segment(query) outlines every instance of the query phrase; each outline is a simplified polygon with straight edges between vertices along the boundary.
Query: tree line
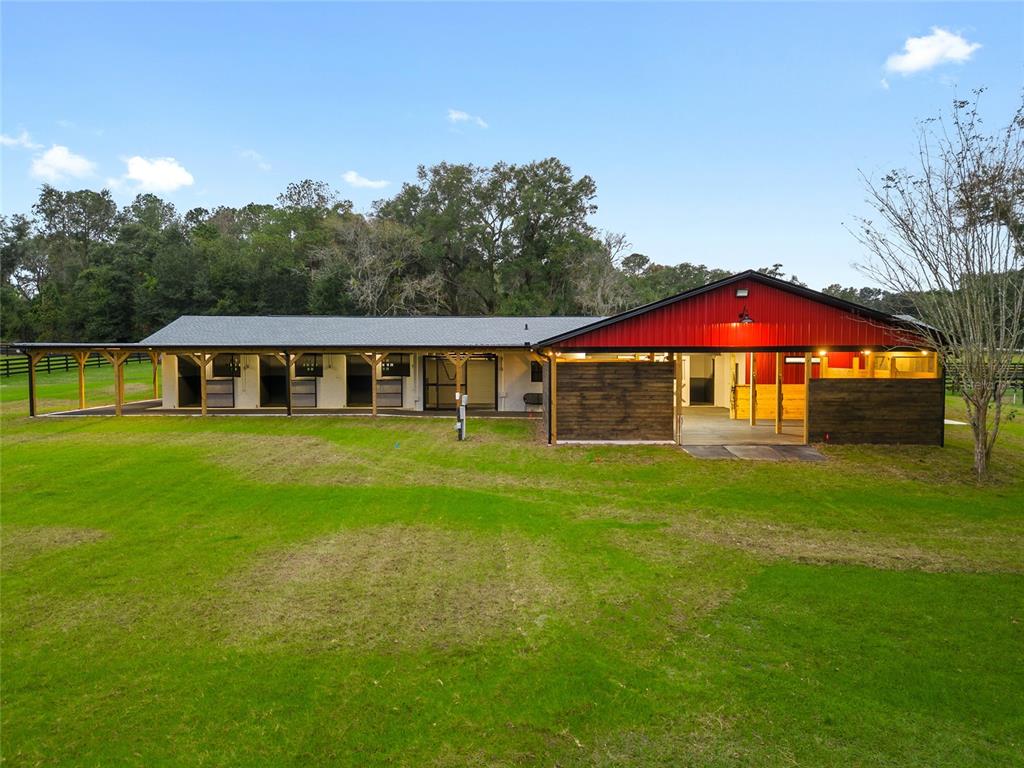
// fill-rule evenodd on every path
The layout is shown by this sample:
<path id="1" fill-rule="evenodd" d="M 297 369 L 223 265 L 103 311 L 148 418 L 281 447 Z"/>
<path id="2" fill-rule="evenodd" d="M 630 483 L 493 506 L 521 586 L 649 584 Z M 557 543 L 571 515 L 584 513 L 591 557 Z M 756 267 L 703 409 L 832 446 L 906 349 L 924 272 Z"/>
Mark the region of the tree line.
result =
<path id="1" fill-rule="evenodd" d="M 391 315 L 399 314 L 524 315 L 610 314 L 726 277 L 728 271 L 688 262 L 668 267 L 632 251 L 625 235 L 598 231 L 590 220 L 595 210 L 596 185 L 589 176 L 576 177 L 563 162 L 553 158 L 522 165 L 499 163 L 490 167 L 445 163 L 418 169 L 416 182 L 406 183 L 392 198 L 377 201 L 368 215 L 360 214 L 327 183 L 310 180 L 290 184 L 273 204 L 251 203 L 242 207 L 194 208 L 181 215 L 172 204 L 152 194 L 142 194 L 120 208 L 107 190 L 62 191 L 45 184 L 30 212 L 0 217 L 0 333 L 4 340 L 135 341 L 184 314 L 284 314 Z M 827 292 L 880 308 L 893 304 L 893 298 L 880 291 L 831 286 Z M 777 263 L 761 271 L 784 277 Z"/>

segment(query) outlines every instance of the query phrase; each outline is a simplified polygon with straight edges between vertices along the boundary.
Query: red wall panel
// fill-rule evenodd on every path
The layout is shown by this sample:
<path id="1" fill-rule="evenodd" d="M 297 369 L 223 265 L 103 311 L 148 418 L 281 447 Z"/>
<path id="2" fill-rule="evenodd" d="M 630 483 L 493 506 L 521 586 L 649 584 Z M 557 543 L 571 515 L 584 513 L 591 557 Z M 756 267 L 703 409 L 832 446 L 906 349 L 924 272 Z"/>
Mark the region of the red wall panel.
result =
<path id="1" fill-rule="evenodd" d="M 708 348 L 742 350 L 771 348 L 799 350 L 840 347 L 878 347 L 913 346 L 923 343 L 906 331 L 860 314 L 805 297 L 748 277 L 585 333 L 558 343 L 556 348 L 633 349 L 697 349 Z M 741 324 L 740 316 L 744 311 L 754 322 Z M 747 297 L 735 296 L 738 289 L 747 289 Z"/>

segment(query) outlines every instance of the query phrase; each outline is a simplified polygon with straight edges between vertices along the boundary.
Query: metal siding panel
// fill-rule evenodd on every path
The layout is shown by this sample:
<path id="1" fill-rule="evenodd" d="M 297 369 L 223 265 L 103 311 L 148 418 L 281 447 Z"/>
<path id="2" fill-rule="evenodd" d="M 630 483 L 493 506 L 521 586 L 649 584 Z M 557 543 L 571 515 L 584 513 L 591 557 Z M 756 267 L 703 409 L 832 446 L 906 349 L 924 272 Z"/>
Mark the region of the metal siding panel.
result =
<path id="1" fill-rule="evenodd" d="M 797 349 L 836 346 L 895 346 L 907 341 L 897 329 L 888 329 L 846 311 L 760 283 L 740 282 L 690 299 L 677 302 L 596 330 L 567 341 L 563 347 L 597 347 L 627 349 L 644 348 L 697 348 L 710 347 L 740 349 L 754 347 L 774 347 L 787 346 Z M 738 317 L 744 306 L 755 321 L 751 324 L 739 324 Z M 745 287 L 750 292 L 747 298 L 735 298 L 734 290 Z"/>

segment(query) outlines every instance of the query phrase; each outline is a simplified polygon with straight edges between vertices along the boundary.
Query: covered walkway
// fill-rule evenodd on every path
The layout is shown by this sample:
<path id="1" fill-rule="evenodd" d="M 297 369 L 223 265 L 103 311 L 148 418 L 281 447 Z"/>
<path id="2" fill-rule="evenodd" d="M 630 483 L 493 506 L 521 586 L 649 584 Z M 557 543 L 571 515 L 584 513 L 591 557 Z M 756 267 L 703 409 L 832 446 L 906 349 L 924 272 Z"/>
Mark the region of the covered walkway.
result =
<path id="1" fill-rule="evenodd" d="M 707 406 L 681 407 L 680 445 L 799 445 L 804 443 L 803 421 L 797 420 L 783 420 L 781 433 L 776 434 L 774 421 L 752 425 L 746 420 L 731 419 L 728 408 Z"/>
<path id="2" fill-rule="evenodd" d="M 203 415 L 201 407 L 165 408 L 159 398 L 125 403 L 120 411 L 123 416 L 198 416 Z M 248 409 L 240 408 L 208 408 L 206 416 L 289 416 L 287 407 L 261 407 Z M 374 416 L 372 408 L 366 407 L 338 408 L 314 408 L 292 407 L 292 415 L 339 416 Z M 454 419 L 454 410 L 433 410 L 421 411 L 397 408 L 377 408 L 377 415 Z M 117 410 L 113 404 L 80 409 L 73 409 L 42 414 L 47 417 L 117 416 Z M 516 411 L 470 410 L 468 418 L 542 418 L 543 414 L 538 412 Z"/>

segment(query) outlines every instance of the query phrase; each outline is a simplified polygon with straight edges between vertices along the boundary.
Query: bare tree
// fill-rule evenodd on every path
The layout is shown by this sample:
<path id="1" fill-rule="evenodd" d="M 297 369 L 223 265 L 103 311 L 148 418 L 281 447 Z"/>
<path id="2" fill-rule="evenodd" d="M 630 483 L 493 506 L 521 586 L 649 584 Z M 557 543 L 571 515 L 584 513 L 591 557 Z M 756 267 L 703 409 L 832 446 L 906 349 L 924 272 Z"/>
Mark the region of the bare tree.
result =
<path id="1" fill-rule="evenodd" d="M 602 315 L 610 314 L 623 308 L 626 302 L 627 294 L 624 277 L 620 268 L 624 255 L 631 246 L 625 234 L 604 232 L 600 241 L 594 241 L 594 247 L 583 254 L 573 276 L 576 286 L 577 300 L 584 311 Z"/>
<path id="2" fill-rule="evenodd" d="M 349 289 L 357 306 L 369 315 L 390 315 L 402 313 L 430 313 L 438 311 L 443 301 L 443 283 L 440 274 L 419 272 L 415 267 L 419 256 L 418 244 L 413 233 L 402 225 L 384 220 L 371 219 L 362 224 L 345 228 L 342 237 L 350 274 Z"/>
<path id="3" fill-rule="evenodd" d="M 974 438 L 974 468 L 979 479 L 985 477 L 1003 416 L 1003 402 L 1015 353 L 1024 343 L 1024 244 L 1021 239 L 1024 216 L 1024 102 L 1005 129 L 986 134 L 978 110 L 979 90 L 973 101 L 955 100 L 950 117 L 925 121 L 919 131 L 919 169 L 891 171 L 878 184 L 864 177 L 869 202 L 879 215 L 879 222 L 860 218 L 855 235 L 870 254 L 860 269 L 886 289 L 910 297 L 923 332 L 940 353 L 953 384 L 964 399 Z"/>

